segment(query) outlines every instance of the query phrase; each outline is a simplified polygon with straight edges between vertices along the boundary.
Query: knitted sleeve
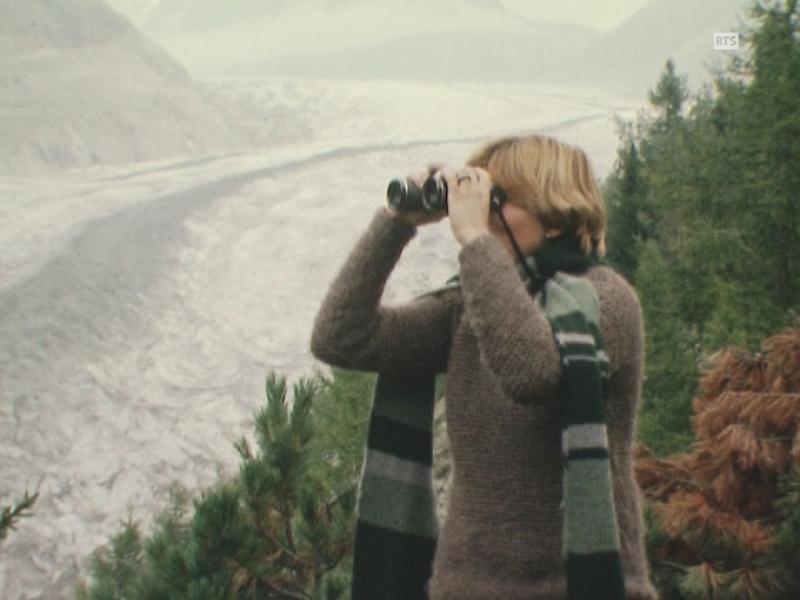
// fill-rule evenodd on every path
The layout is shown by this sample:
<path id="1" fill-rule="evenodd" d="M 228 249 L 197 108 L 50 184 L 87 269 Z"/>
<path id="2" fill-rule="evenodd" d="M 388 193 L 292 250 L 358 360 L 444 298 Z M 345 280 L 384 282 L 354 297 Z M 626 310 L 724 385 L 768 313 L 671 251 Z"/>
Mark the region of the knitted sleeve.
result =
<path id="1" fill-rule="evenodd" d="M 406 245 L 416 233 L 416 227 L 394 219 L 381 208 L 376 213 L 367 230 L 363 233 L 332 283 L 321 305 L 313 326 L 310 346 L 312 354 L 320 360 L 334 366 L 351 369 L 382 372 L 445 372 L 451 334 L 451 291 L 426 295 L 399 306 L 382 306 L 380 302 L 385 284 Z"/>
<path id="2" fill-rule="evenodd" d="M 561 372 L 559 352 L 548 320 L 527 290 L 511 258 L 496 237 L 488 233 L 475 238 L 463 246 L 459 253 L 460 270 L 464 309 L 463 318 L 467 319 L 476 337 L 483 364 L 493 373 L 503 392 L 519 403 L 534 403 L 557 391 Z"/>

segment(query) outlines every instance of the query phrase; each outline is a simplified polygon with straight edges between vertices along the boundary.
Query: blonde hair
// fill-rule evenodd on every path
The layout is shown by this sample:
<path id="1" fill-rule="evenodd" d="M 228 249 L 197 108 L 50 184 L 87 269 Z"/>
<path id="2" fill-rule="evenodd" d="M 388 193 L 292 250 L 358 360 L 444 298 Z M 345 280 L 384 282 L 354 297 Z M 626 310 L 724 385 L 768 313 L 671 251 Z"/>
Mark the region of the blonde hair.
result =
<path id="1" fill-rule="evenodd" d="M 595 248 L 599 256 L 605 256 L 606 218 L 604 204 L 588 159 L 582 150 L 547 136 L 530 135 L 508 137 L 490 142 L 471 156 L 467 165 L 483 168 L 489 172 L 494 184 L 506 191 L 509 202 L 526 209 L 539 218 L 545 228 L 555 228 L 574 233 L 580 241 L 583 252 L 589 255 Z"/>

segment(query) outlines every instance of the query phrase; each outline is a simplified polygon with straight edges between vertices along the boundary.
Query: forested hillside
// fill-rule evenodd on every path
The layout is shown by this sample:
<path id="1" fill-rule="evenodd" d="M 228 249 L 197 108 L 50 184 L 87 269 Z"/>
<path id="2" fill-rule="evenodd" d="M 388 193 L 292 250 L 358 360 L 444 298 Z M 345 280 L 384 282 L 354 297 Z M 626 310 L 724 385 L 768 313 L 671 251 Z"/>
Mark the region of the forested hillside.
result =
<path id="1" fill-rule="evenodd" d="M 795 0 L 755 10 L 753 28 L 744 41 L 747 52 L 732 58 L 728 69 L 695 97 L 689 98 L 678 67 L 669 62 L 650 95 L 650 104 L 635 123 L 621 123 L 621 141 L 615 170 L 605 182 L 604 194 L 609 214 L 608 259 L 635 285 L 643 303 L 647 338 L 645 401 L 642 423 L 642 438 L 660 452 L 683 449 L 690 440 L 689 413 L 701 368 L 711 354 L 728 345 L 755 351 L 762 340 L 796 321 L 800 307 L 800 67 L 800 39 L 797 4 Z"/>

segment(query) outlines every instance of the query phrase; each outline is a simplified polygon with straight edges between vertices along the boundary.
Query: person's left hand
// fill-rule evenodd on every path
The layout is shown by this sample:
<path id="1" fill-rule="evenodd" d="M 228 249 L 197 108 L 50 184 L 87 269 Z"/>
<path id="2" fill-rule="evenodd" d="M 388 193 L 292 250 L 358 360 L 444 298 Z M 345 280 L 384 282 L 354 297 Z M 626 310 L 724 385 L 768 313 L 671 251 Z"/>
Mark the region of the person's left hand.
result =
<path id="1" fill-rule="evenodd" d="M 490 193 L 492 186 L 491 178 L 488 172 L 482 168 L 466 166 L 455 170 L 445 169 L 440 172 L 447 182 L 448 190 L 448 211 L 449 219 L 455 238 L 462 246 L 476 237 L 490 232 L 489 222 L 490 216 Z"/>

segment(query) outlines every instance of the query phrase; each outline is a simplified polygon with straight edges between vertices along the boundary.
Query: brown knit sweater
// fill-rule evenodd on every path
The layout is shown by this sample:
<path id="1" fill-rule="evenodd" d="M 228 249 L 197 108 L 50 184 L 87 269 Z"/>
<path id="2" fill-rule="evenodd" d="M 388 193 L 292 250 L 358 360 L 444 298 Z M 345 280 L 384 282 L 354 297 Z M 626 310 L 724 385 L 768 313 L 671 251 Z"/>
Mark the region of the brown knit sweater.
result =
<path id="1" fill-rule="evenodd" d="M 562 516 L 559 507 L 562 489 L 562 462 L 557 390 L 560 373 L 559 353 L 548 321 L 526 290 L 513 261 L 496 237 L 487 233 L 465 244 L 459 252 L 461 287 L 426 296 L 400 306 L 383 306 L 380 302 L 386 280 L 417 228 L 394 219 L 380 208 L 334 280 L 316 318 L 311 339 L 312 354 L 324 362 L 345 368 L 373 371 L 447 372 L 446 416 L 454 470 L 446 519 L 440 532 L 429 591 L 431 600 L 518 600 L 566 598 L 566 582 L 561 551 Z M 621 553 L 628 600 L 652 600 L 658 597 L 648 578 L 639 493 L 634 477 L 631 450 L 636 409 L 640 399 L 643 356 L 642 312 L 635 292 L 622 277 L 606 266 L 592 266 L 586 274 L 600 298 L 601 310 L 600 326 L 610 363 L 610 397 L 607 418 L 613 485 L 621 542 Z"/>

